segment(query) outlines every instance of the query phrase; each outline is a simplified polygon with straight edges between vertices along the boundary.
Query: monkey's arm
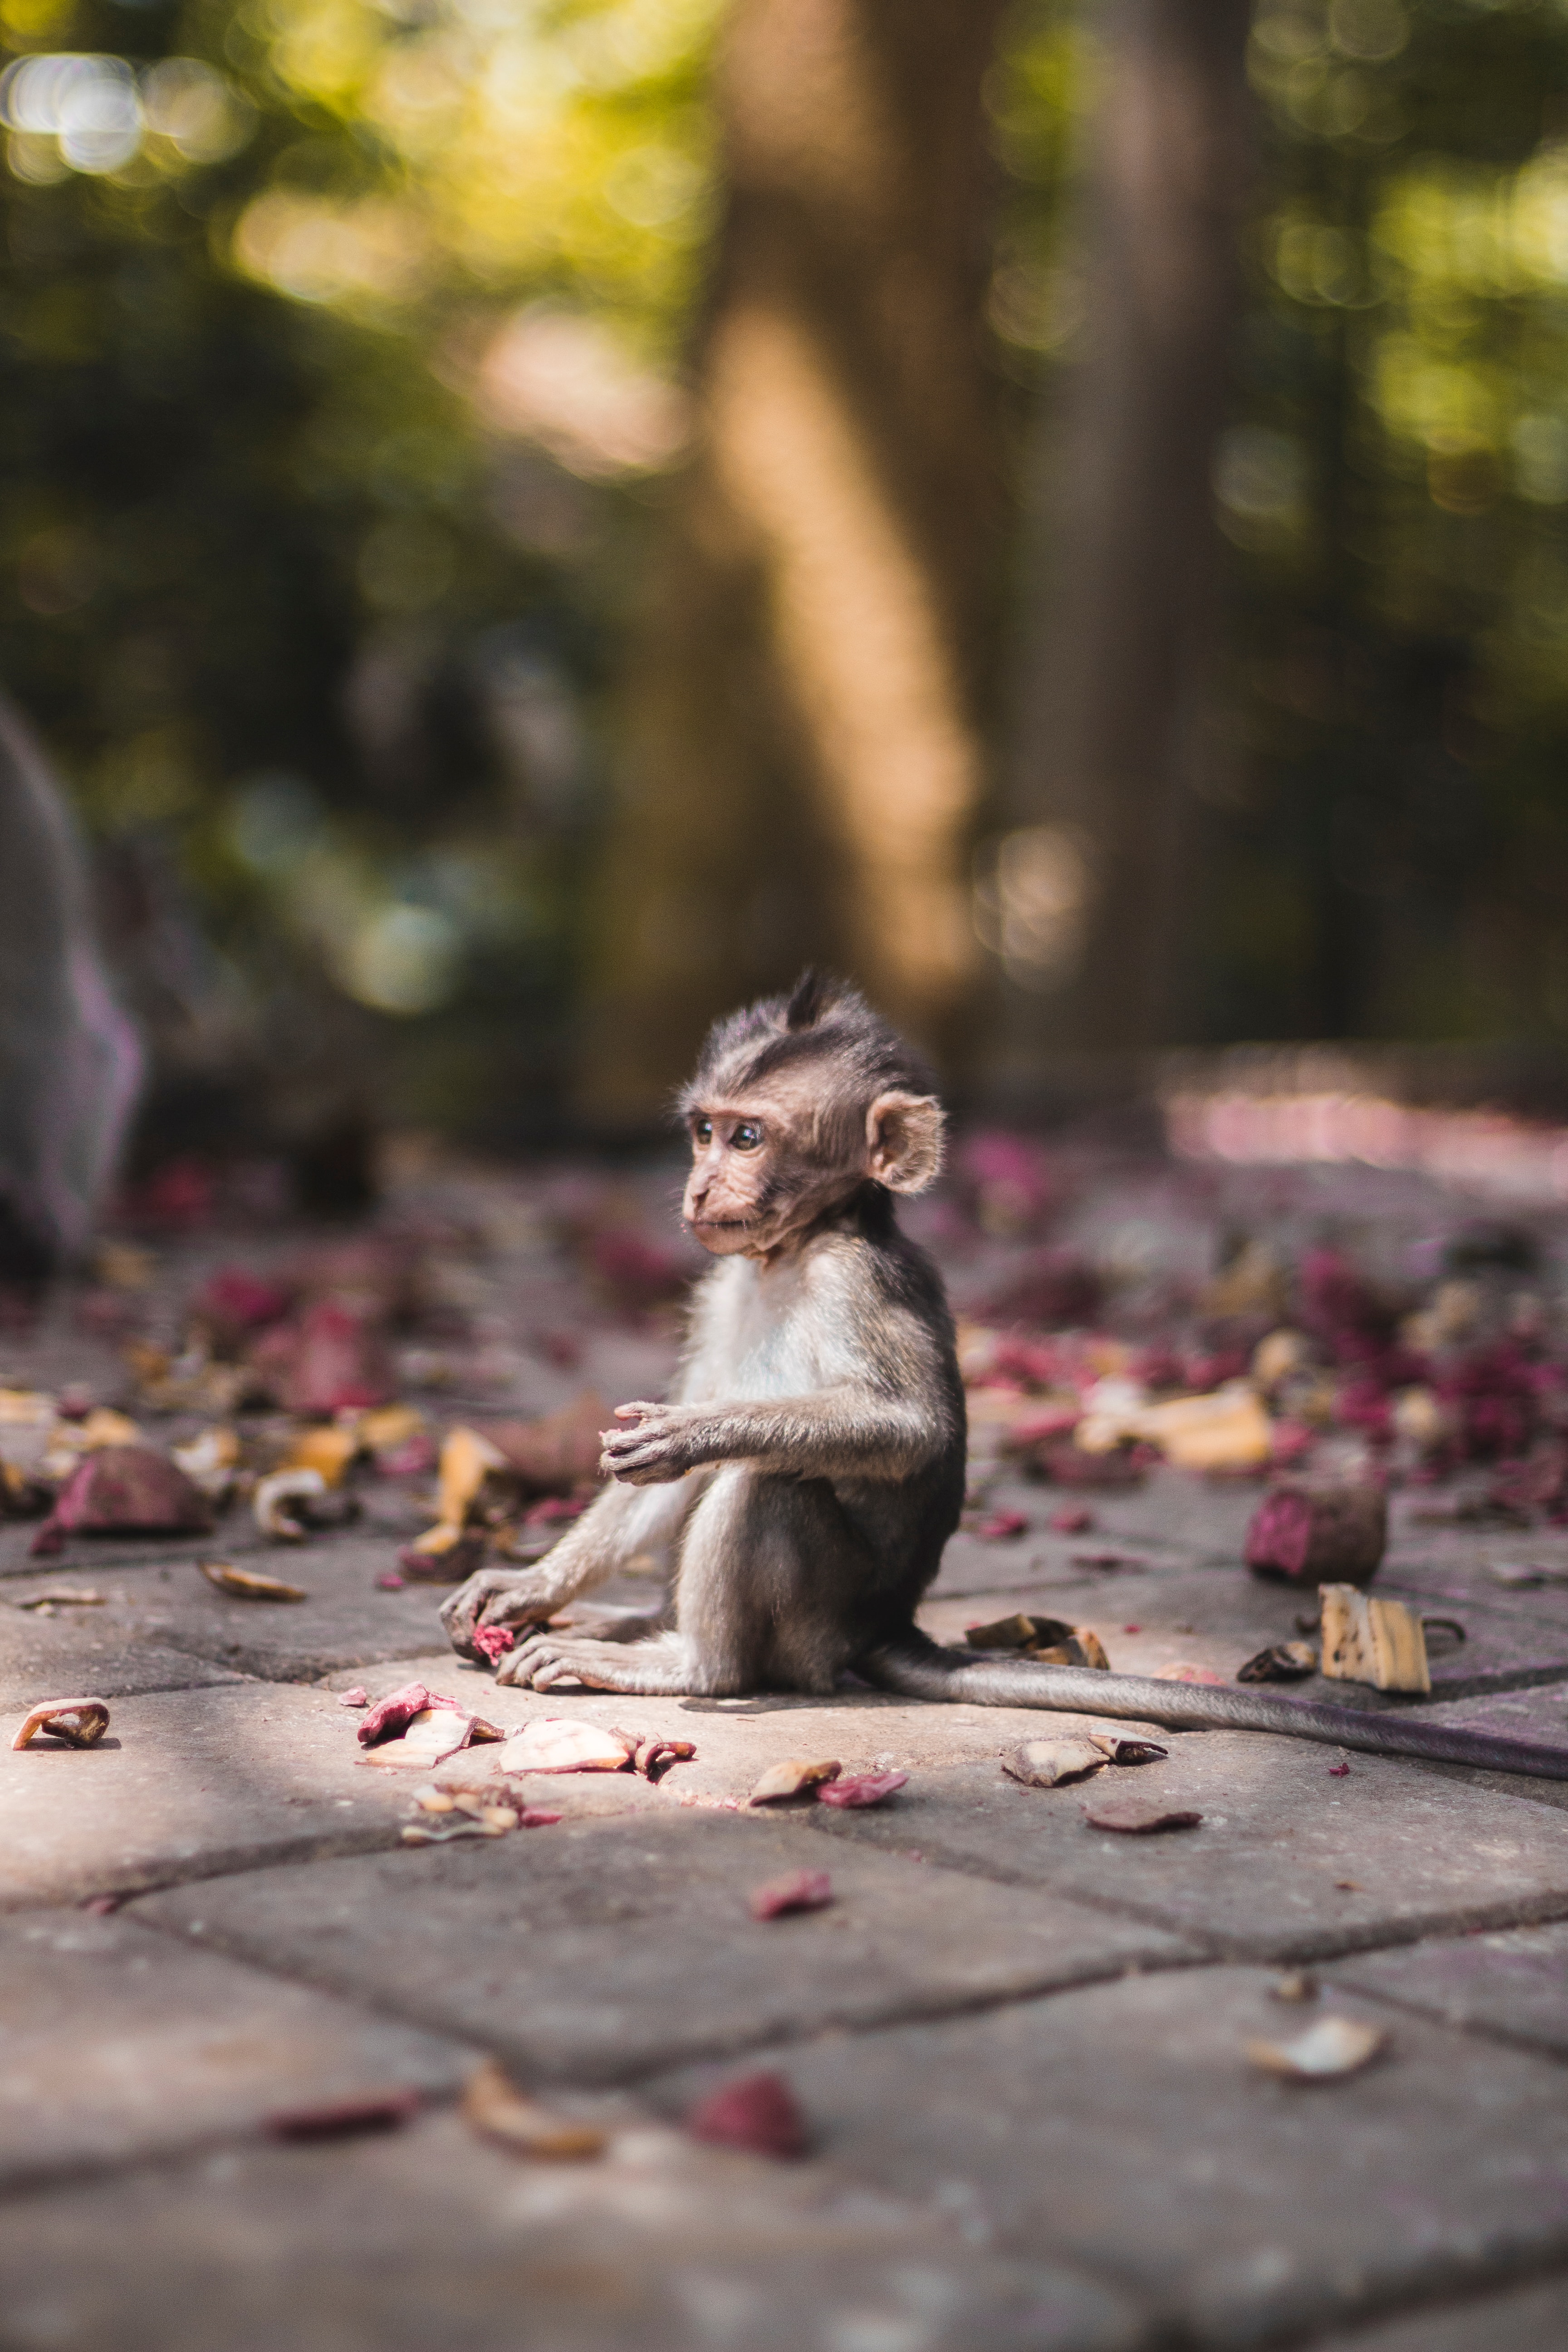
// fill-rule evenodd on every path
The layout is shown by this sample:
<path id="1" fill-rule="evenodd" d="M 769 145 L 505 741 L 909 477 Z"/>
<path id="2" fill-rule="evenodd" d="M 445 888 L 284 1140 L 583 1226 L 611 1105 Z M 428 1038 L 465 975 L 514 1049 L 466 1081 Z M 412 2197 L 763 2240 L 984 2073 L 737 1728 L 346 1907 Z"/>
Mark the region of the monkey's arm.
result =
<path id="1" fill-rule="evenodd" d="M 915 1630 L 856 1664 L 876 1685 L 904 1696 L 1131 1717 L 1180 1729 L 1223 1728 L 1271 1732 L 1384 1755 L 1400 1755 L 1554 1780 L 1568 1780 L 1568 1749 L 1426 1722 L 1398 1712 L 1366 1712 L 1240 1689 L 1170 1683 L 1089 1669 L 993 1657 L 977 1658 L 943 1648 Z"/>
<path id="2" fill-rule="evenodd" d="M 900 1480 L 919 1470 L 950 1441 L 951 1433 L 925 1400 L 880 1394 L 868 1386 L 847 1383 L 826 1391 L 777 1400 L 661 1405 L 644 1402 L 617 1407 L 617 1418 L 629 1425 L 606 1435 L 603 1463 L 616 1479 L 637 1486 L 677 1480 L 695 1466 L 743 1460 L 774 1475 Z"/>
<path id="3" fill-rule="evenodd" d="M 690 1487 L 647 1496 L 624 1486 L 609 1485 L 541 1562 L 524 1570 L 480 1569 L 449 1596 L 439 1612 L 444 1628 L 458 1654 L 479 1659 L 471 1639 L 479 1624 L 513 1628 L 549 1618 L 577 1595 L 605 1580 L 637 1553 L 661 1550 L 672 1543 L 700 1487 L 695 1480 Z"/>

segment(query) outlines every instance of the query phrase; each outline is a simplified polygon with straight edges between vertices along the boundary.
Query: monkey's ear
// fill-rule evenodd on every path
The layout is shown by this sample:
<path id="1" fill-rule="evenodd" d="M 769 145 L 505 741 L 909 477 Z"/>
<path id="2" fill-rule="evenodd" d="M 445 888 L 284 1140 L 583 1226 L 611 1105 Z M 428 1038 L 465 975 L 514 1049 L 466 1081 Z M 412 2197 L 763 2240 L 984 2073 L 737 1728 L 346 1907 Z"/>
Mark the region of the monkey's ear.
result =
<path id="1" fill-rule="evenodd" d="M 945 1116 L 937 1098 L 891 1090 L 877 1097 L 867 1112 L 868 1174 L 892 1192 L 912 1194 L 923 1191 L 936 1179 L 942 1165 Z"/>

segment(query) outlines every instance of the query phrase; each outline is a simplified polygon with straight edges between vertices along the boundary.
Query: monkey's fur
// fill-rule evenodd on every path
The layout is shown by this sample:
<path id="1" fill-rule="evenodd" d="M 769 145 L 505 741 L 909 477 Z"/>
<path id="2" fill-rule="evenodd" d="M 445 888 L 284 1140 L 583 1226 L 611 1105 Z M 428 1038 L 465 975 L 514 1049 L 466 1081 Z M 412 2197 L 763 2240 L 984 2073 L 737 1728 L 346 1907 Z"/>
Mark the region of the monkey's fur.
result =
<path id="1" fill-rule="evenodd" d="M 847 1672 L 904 1696 L 1134 1717 L 1175 1727 L 1231 1727 L 1289 1734 L 1361 1749 L 1568 1780 L 1568 1750 L 1236 1689 L 1182 1685 L 942 1649 L 917 1629 L 914 1614 L 960 1517 L 965 1485 L 966 1413 L 951 1318 L 935 1267 L 897 1228 L 893 1195 L 926 1188 L 941 1167 L 943 1116 L 927 1070 L 857 994 L 828 990 L 808 972 L 790 996 L 763 1002 L 716 1025 L 681 1102 L 695 1155 L 682 1216 L 719 1262 L 698 1285 L 683 1364 L 671 1403 L 622 1406 L 603 1458 L 614 1482 L 539 1566 L 523 1571 L 481 1570 L 451 1596 L 441 1613 L 455 1647 L 471 1657 L 476 1625 L 534 1626 L 501 1661 L 497 1679 L 544 1690 L 567 1680 L 623 1694 L 733 1696 L 765 1688 L 828 1694 Z M 665 1549 L 675 1556 L 675 1623 L 630 1614 L 559 1630 L 542 1623 L 635 1556 Z"/>

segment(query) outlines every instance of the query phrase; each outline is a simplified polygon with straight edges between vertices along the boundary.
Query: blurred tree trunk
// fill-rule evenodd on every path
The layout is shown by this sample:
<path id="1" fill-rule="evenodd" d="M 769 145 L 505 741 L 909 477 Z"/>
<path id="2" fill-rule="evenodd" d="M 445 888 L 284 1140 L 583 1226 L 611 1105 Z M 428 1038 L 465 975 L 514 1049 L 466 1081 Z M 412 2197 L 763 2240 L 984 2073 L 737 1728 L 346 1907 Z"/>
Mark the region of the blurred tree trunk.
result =
<path id="1" fill-rule="evenodd" d="M 702 422 L 700 447 L 677 489 L 628 677 L 619 791 L 592 946 L 584 1107 L 602 1120 L 644 1118 L 685 1069 L 706 1023 L 742 996 L 788 981 L 808 955 L 848 973 L 939 1055 L 958 1046 L 976 974 L 966 863 L 983 772 L 977 719 L 992 623 L 997 500 L 996 418 L 983 324 L 992 189 L 980 86 L 993 54 L 998 0 L 738 0 L 719 66 L 729 205 L 696 368 Z"/>
<path id="2" fill-rule="evenodd" d="M 988 897 L 1005 967 L 1016 981 L 1005 1025 L 1021 1065 L 1042 1049 L 1141 1049 L 1173 1034 L 1172 953 L 1182 898 L 1180 806 L 1215 631 L 1211 463 L 1223 409 L 1239 286 L 1238 232 L 1254 181 L 1251 106 L 1245 70 L 1248 0 L 1114 0 L 1103 22 L 1103 93 L 1092 131 L 1081 230 L 1089 319 L 1086 354 L 1067 374 L 1042 423 L 1043 462 L 1037 522 L 1039 593 L 1029 600 L 1006 811 L 1017 831 L 1005 837 Z"/>

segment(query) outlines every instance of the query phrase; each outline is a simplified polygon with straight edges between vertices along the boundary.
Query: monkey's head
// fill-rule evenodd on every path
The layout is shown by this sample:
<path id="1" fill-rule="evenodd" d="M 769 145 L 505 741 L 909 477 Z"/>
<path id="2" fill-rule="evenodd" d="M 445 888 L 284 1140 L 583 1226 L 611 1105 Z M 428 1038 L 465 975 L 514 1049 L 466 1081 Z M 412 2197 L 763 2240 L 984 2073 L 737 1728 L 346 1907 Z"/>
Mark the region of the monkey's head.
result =
<path id="1" fill-rule="evenodd" d="M 715 1024 L 679 1104 L 694 1152 L 681 1213 L 693 1234 L 711 1254 L 768 1256 L 798 1240 L 868 1185 L 909 1194 L 925 1190 L 941 1170 L 944 1117 L 928 1069 L 855 991 L 834 987 L 808 971 L 789 996 L 765 1000 Z"/>

